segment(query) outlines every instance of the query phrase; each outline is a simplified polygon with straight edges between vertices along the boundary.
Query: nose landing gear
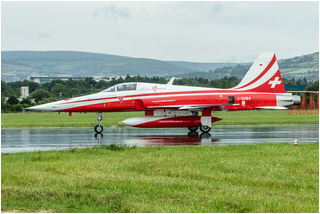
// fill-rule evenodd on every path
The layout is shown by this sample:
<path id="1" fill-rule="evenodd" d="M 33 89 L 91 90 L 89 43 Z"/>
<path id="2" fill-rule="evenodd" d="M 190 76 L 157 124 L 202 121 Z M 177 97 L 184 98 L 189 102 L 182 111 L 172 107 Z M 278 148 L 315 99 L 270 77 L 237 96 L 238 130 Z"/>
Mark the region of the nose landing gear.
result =
<path id="1" fill-rule="evenodd" d="M 101 124 L 97 124 L 94 128 L 95 132 L 98 134 L 100 134 L 103 130 L 103 126 Z"/>
<path id="2" fill-rule="evenodd" d="M 98 112 L 97 115 L 97 121 L 94 121 L 98 123 L 94 128 L 94 130 L 96 133 L 97 134 L 101 134 L 103 130 L 103 127 L 100 123 L 104 118 L 101 112 Z"/>

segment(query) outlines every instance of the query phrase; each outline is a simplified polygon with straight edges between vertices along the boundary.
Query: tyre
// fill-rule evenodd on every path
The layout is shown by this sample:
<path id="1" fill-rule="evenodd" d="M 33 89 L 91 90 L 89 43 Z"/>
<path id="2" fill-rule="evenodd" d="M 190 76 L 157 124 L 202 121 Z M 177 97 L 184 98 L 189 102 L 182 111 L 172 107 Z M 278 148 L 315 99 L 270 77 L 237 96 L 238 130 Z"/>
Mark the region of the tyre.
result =
<path id="1" fill-rule="evenodd" d="M 207 133 L 210 132 L 211 129 L 212 128 L 206 125 L 202 125 L 201 123 L 200 128 L 200 129 L 203 133 Z"/>
<path id="2" fill-rule="evenodd" d="M 102 132 L 103 130 L 103 126 L 99 124 L 97 125 L 96 125 L 94 129 L 97 134 L 98 132 L 98 134 Z"/>
<path id="3" fill-rule="evenodd" d="M 198 128 L 198 126 L 191 126 L 193 127 L 188 127 L 188 128 L 191 132 L 195 132 Z"/>

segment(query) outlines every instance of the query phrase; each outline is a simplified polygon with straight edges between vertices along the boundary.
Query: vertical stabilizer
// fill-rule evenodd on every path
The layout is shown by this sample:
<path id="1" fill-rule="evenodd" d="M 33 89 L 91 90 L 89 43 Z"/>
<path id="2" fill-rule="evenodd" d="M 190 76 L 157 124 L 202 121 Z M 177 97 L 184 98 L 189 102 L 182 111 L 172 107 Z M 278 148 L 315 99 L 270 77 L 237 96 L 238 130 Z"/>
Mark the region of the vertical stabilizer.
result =
<path id="1" fill-rule="evenodd" d="M 280 72 L 276 57 L 274 53 L 261 53 L 250 68 L 249 70 L 237 87 L 233 88 L 246 91 L 259 92 L 282 93 L 286 93 L 285 92 Z"/>

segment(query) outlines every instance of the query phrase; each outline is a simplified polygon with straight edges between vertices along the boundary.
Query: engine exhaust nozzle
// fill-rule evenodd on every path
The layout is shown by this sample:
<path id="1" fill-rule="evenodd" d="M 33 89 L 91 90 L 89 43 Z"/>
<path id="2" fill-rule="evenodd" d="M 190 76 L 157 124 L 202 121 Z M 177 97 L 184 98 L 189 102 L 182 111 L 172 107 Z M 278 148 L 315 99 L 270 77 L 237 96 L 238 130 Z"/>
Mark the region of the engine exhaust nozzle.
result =
<path id="1" fill-rule="evenodd" d="M 293 105 L 300 105 L 301 103 L 301 97 L 296 95 L 293 95 Z"/>

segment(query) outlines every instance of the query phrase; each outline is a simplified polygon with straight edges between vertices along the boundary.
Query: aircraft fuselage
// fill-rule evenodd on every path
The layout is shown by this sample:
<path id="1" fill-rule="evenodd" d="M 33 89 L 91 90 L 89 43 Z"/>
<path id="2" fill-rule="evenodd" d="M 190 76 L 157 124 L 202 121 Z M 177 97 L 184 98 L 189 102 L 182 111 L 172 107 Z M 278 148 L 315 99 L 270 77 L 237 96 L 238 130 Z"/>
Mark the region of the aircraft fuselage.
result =
<path id="1" fill-rule="evenodd" d="M 137 89 L 142 86 L 144 91 L 135 90 L 107 92 L 102 92 L 90 95 L 78 97 L 41 105 L 29 108 L 32 110 L 60 112 L 113 112 L 140 111 L 160 109 L 192 110 L 193 105 L 195 109 L 202 107 L 211 106 L 214 111 L 229 110 L 227 111 L 240 110 L 247 110 L 260 109 L 274 107 L 274 109 L 280 109 L 286 106 L 294 105 L 298 98 L 294 98 L 290 93 L 284 93 L 246 92 L 234 89 L 216 89 L 196 87 L 179 86 L 180 91 L 174 91 L 177 86 L 168 86 L 164 84 L 137 83 Z M 146 92 L 145 88 L 149 86 L 150 90 Z M 152 90 L 152 88 L 158 88 L 158 90 Z"/>

